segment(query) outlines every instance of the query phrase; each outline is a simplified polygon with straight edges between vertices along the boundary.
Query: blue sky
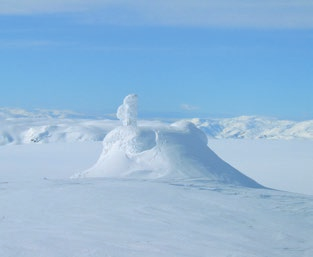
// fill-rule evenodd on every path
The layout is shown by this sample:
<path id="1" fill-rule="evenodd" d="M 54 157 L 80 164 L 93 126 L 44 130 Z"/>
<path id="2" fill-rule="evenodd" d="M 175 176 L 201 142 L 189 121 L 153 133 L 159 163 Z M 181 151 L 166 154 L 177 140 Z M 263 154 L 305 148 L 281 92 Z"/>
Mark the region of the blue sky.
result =
<path id="1" fill-rule="evenodd" d="M 137 93 L 140 98 L 140 113 L 152 116 L 176 116 L 227 117 L 241 115 L 260 115 L 294 119 L 313 119 L 313 16 L 313 1 L 287 1 L 275 0 L 269 1 L 193 0 L 172 0 L 147 3 L 147 1 L 109 0 L 44 0 L 40 1 L 22 0 L 17 3 L 7 0 L 0 2 L 0 83 L 1 87 L 0 106 L 25 108 L 66 109 L 93 114 L 114 112 L 124 96 L 130 93 Z"/>

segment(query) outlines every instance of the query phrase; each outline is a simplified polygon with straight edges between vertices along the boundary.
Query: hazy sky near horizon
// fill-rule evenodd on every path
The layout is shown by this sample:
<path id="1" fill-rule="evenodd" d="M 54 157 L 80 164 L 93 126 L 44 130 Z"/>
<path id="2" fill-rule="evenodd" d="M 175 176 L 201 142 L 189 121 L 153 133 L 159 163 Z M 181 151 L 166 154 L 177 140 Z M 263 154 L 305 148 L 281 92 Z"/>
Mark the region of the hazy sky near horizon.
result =
<path id="1" fill-rule="evenodd" d="M 154 116 L 216 116 L 261 115 L 295 119 L 313 119 L 313 2 L 308 0 L 293 1 L 289 0 L 238 1 L 224 0 L 162 0 L 151 2 L 140 0 L 136 1 L 124 0 L 40 0 L 23 0 L 17 1 L 5 0 L 0 2 L 0 83 L 1 87 L 0 107 L 65 109 L 94 114 L 114 112 L 124 96 L 130 93 L 138 93 L 140 112 Z"/>

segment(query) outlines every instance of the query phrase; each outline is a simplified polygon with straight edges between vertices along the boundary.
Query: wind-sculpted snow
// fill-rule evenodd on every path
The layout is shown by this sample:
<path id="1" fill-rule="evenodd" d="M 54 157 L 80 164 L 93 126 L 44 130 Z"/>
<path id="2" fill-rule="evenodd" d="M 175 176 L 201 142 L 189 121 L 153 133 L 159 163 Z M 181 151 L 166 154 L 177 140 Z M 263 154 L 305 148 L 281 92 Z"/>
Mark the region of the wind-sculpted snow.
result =
<path id="1" fill-rule="evenodd" d="M 118 108 L 117 113 L 117 118 L 122 121 L 124 126 L 137 126 L 137 95 L 133 94 L 125 97 L 125 98 L 122 105 Z"/>
<path id="2" fill-rule="evenodd" d="M 124 125 L 116 128 L 110 132 L 103 140 L 103 151 L 97 163 L 92 167 L 86 171 L 78 174 L 74 177 L 118 177 L 123 178 L 128 177 L 158 179 L 162 178 L 197 179 L 204 179 L 242 186 L 255 187 L 263 187 L 244 175 L 219 158 L 208 146 L 208 140 L 206 135 L 192 123 L 187 121 L 181 121 L 156 130 L 151 128 L 136 126 L 136 115 L 130 116 L 126 113 L 136 113 L 136 104 L 129 106 L 128 101 L 131 96 L 127 96 L 122 106 L 118 108 L 117 116 L 119 116 L 121 108 L 127 106 L 125 115 L 122 115 Z"/>
<path id="3" fill-rule="evenodd" d="M 166 127 L 155 130 L 146 127 L 140 128 L 122 126 L 115 129 L 106 136 L 103 142 L 103 151 L 97 163 L 88 170 L 77 175 L 76 177 L 129 177 L 154 179 L 167 178 L 193 178 L 204 179 L 237 185 L 252 187 L 262 187 L 251 179 L 242 174 L 219 158 L 207 145 L 207 138 L 205 134 L 193 124 L 189 122 L 179 122 Z"/>

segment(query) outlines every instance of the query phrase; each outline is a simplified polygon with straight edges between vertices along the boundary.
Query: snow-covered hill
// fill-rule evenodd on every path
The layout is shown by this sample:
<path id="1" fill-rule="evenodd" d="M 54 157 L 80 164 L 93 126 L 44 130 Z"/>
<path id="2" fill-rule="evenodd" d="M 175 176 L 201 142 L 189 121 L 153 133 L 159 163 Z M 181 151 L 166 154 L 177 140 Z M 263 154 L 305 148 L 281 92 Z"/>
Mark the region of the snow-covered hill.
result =
<path id="1" fill-rule="evenodd" d="M 249 116 L 240 116 L 240 117 L 217 119 L 192 119 L 191 121 L 200 128 L 206 132 L 209 137 L 221 139 L 221 138 L 248 139 L 313 139 L 313 120 L 303 121 L 299 122 L 287 120 L 280 120 L 272 118 Z"/>
<path id="2" fill-rule="evenodd" d="M 67 111 L 52 111 L 46 110 L 28 111 L 17 109 L 0 108 L 0 145 L 13 144 L 41 143 L 62 142 L 93 141 L 102 141 L 105 135 L 111 130 L 122 124 L 115 119 L 105 116 L 101 118 L 97 117 L 92 117 Z M 206 133 L 208 137 L 220 139 L 224 138 L 257 139 L 263 138 L 270 139 L 313 139 L 313 120 L 304 121 L 300 122 L 261 117 L 245 116 L 240 117 L 219 119 L 193 119 L 189 120 Z M 143 126 L 158 127 L 167 126 L 170 122 L 157 120 L 140 120 L 138 123 Z"/>
<path id="3" fill-rule="evenodd" d="M 101 141 L 108 131 L 115 127 L 116 127 L 117 121 L 106 119 L 97 119 L 67 111 L 59 111 L 39 110 L 31 112 L 20 109 L 14 109 L 0 108 L 0 145 L 13 144 L 44 143 L 59 142 L 94 141 Z"/>

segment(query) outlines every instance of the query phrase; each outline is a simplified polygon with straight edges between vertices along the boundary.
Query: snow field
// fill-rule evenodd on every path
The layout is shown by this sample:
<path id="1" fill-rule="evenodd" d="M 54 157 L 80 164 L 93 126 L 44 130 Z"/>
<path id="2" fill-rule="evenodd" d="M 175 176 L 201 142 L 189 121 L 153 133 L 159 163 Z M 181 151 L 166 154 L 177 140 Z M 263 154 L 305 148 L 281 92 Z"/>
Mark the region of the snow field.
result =
<path id="1" fill-rule="evenodd" d="M 236 188 L 194 181 L 165 181 L 161 182 L 115 179 L 85 179 L 83 180 L 39 180 L 1 184 L 1 218 L 0 252 L 1 256 L 54 256 L 75 256 L 79 257 L 96 256 L 213 256 L 309 256 L 313 254 L 312 225 L 312 197 L 261 189 Z"/>
<path id="2" fill-rule="evenodd" d="M 248 256 L 309 257 L 313 255 L 313 197 L 272 190 L 228 186 L 224 184 L 188 179 L 175 179 L 151 180 L 143 179 L 67 179 L 72 175 L 89 167 L 96 161 L 102 150 L 102 145 L 98 142 L 92 143 L 82 142 L 78 143 L 11 145 L 0 147 L 0 165 L 1 169 L 0 190 L 0 256 L 52 257 L 75 256 L 79 257 L 102 256 L 120 257 L 127 256 L 176 256 L 197 257 L 208 256 L 235 257 Z M 213 149 L 223 156 L 222 150 L 233 151 L 234 158 L 242 158 L 239 152 L 244 149 L 245 141 L 237 148 L 226 140 L 217 140 Z M 269 148 L 256 145 L 253 149 L 258 156 L 263 156 Z M 281 148 L 298 149 L 294 147 L 286 147 L 285 142 L 292 146 L 293 141 L 282 141 Z M 257 167 L 261 165 L 255 157 L 249 161 Z M 279 149 L 279 141 L 259 141 L 263 142 L 278 143 L 271 148 Z M 270 181 L 271 176 L 269 172 L 261 174 Z M 289 163 L 302 160 L 288 159 Z M 251 150 L 249 141 L 246 148 Z M 282 158 L 278 153 L 277 158 Z"/>

